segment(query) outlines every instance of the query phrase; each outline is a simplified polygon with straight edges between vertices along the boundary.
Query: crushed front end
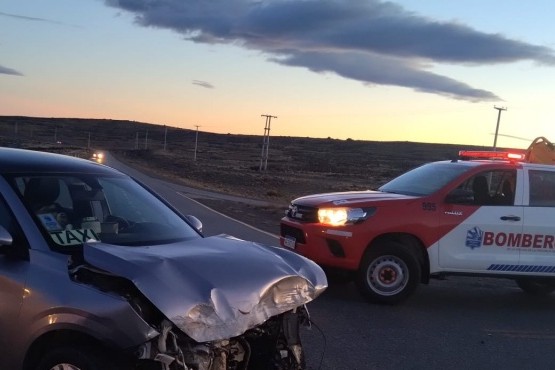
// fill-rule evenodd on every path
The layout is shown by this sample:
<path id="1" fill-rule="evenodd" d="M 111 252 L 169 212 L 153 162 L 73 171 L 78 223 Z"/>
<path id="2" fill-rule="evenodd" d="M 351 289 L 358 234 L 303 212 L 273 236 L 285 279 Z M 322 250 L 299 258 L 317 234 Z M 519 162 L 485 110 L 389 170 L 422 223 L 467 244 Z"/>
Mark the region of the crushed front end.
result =
<path id="1" fill-rule="evenodd" d="M 201 343 L 195 341 L 182 332 L 170 322 L 165 319 L 160 325 L 160 335 L 152 341 L 145 344 L 137 351 L 138 357 L 138 370 L 248 370 L 298 370 L 305 369 L 304 355 L 299 335 L 300 325 L 309 325 L 308 315 L 305 306 L 273 317 L 257 327 L 250 329 L 241 335 L 233 338 Z"/>
<path id="2" fill-rule="evenodd" d="M 127 352 L 134 370 L 300 370 L 306 368 L 299 332 L 301 325 L 310 325 L 306 304 L 320 295 L 327 287 L 326 275 L 315 263 L 282 248 L 268 247 L 227 237 L 213 237 L 196 241 L 194 246 L 178 244 L 164 246 L 123 248 L 101 243 L 85 244 L 83 259 L 70 264 L 70 275 L 74 281 L 91 286 L 106 293 L 116 294 L 127 301 L 135 313 L 157 333 Z"/>

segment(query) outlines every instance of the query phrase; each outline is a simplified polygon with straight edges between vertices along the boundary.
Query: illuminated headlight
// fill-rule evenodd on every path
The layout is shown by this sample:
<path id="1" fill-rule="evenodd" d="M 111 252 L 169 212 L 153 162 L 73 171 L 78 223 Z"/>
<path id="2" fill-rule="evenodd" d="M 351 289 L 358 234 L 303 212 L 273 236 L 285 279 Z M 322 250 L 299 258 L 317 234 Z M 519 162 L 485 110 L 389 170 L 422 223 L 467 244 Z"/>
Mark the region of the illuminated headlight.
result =
<path id="1" fill-rule="evenodd" d="M 97 153 L 96 156 L 98 159 L 102 159 L 104 156 L 104 154 L 102 153 Z"/>
<path id="2" fill-rule="evenodd" d="M 323 208 L 318 210 L 318 218 L 320 223 L 329 225 L 334 226 L 341 226 L 347 224 L 355 223 L 364 220 L 370 216 L 374 212 L 370 212 L 361 208 L 349 208 L 336 207 L 332 208 Z"/>

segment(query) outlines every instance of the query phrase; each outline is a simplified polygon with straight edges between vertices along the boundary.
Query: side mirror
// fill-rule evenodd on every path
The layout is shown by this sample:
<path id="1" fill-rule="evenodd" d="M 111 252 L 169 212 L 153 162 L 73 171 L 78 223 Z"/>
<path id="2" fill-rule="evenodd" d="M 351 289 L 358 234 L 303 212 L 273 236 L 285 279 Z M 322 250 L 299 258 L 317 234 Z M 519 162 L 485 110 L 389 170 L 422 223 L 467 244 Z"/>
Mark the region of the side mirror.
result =
<path id="1" fill-rule="evenodd" d="M 13 238 L 9 232 L 2 226 L 0 224 L 0 247 L 9 246 L 11 246 L 13 243 Z M 4 249 L 3 247 L 0 251 Z"/>
<path id="2" fill-rule="evenodd" d="M 445 203 L 452 204 L 470 204 L 474 203 L 474 195 L 472 191 L 471 190 L 461 189 L 455 189 L 448 194 L 445 199 Z"/>
<path id="3" fill-rule="evenodd" d="M 187 221 L 191 224 L 191 226 L 199 232 L 202 233 L 203 225 L 201 221 L 196 217 L 192 215 L 186 215 L 185 217 Z"/>

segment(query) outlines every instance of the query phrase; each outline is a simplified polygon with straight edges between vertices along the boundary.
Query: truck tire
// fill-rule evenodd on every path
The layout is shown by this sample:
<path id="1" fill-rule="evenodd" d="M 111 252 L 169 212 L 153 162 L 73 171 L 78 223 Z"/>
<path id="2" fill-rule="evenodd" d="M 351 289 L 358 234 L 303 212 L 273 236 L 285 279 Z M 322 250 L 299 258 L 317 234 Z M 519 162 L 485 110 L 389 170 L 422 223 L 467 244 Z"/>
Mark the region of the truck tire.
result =
<path id="1" fill-rule="evenodd" d="M 362 295 L 372 303 L 385 304 L 394 305 L 404 300 L 414 292 L 421 280 L 421 266 L 416 255 L 416 250 L 412 247 L 393 242 L 388 242 L 383 244 L 371 247 L 367 250 L 363 258 L 358 271 L 356 280 L 358 288 Z"/>
<path id="2" fill-rule="evenodd" d="M 530 295 L 539 296 L 547 295 L 555 291 L 555 281 L 551 281 L 531 278 L 520 278 L 515 280 L 518 286 L 526 293 Z"/>

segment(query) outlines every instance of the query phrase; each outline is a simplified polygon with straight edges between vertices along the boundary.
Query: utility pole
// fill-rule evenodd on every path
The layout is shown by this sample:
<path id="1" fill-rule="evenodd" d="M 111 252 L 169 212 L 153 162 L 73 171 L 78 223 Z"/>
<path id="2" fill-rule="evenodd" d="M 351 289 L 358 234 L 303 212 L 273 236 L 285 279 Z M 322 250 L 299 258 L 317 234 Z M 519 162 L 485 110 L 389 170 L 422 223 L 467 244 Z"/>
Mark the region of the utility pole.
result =
<path id="1" fill-rule="evenodd" d="M 270 127 L 272 117 L 277 119 L 279 117 L 268 115 L 261 115 L 261 117 L 265 117 L 266 118 L 265 125 L 263 141 L 261 159 L 259 169 L 259 171 L 266 170 L 267 170 L 267 164 L 269 152 Z"/>
<path id="2" fill-rule="evenodd" d="M 148 129 L 146 130 L 145 139 L 145 147 L 143 148 L 147 149 L 148 147 Z"/>
<path id="3" fill-rule="evenodd" d="M 167 139 L 167 126 L 163 126 L 165 127 L 164 138 L 164 151 L 166 151 Z"/>
<path id="4" fill-rule="evenodd" d="M 137 151 L 139 148 L 139 132 L 136 132 L 135 148 Z"/>
<path id="5" fill-rule="evenodd" d="M 91 135 L 89 131 L 88 134 L 88 143 L 87 148 L 90 149 L 90 143 Z"/>
<path id="6" fill-rule="evenodd" d="M 195 142 L 194 153 L 194 161 L 196 161 L 197 157 L 197 153 L 198 137 L 198 130 L 200 126 L 198 125 L 194 125 L 196 128 Z"/>
<path id="7" fill-rule="evenodd" d="M 496 151 L 497 143 L 498 132 L 499 128 L 501 113 L 502 111 L 506 111 L 508 109 L 505 107 L 500 107 L 494 106 L 494 109 L 498 110 L 498 115 L 496 128 L 493 146 L 493 151 Z"/>

